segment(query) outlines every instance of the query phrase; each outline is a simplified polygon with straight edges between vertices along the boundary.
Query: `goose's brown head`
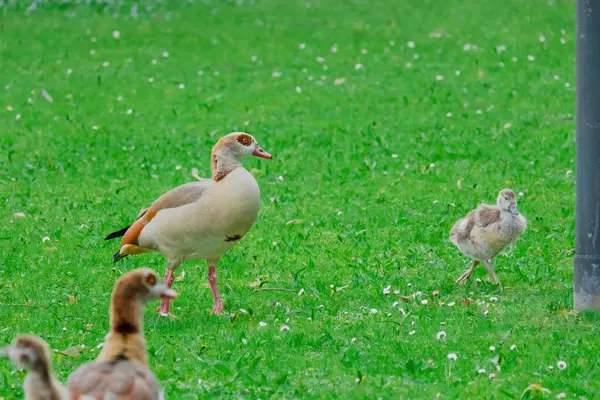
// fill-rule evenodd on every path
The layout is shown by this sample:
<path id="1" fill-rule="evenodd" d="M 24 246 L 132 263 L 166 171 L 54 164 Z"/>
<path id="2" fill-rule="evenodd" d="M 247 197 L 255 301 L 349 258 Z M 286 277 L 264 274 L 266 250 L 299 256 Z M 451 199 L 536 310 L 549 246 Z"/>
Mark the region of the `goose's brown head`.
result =
<path id="1" fill-rule="evenodd" d="M 261 147 L 253 136 L 247 133 L 241 132 L 233 132 L 221 138 L 213 148 L 213 153 L 225 153 L 234 157 L 239 158 L 251 156 L 268 159 L 272 159 L 272 155 L 265 151 Z"/>
<path id="2" fill-rule="evenodd" d="M 161 282 L 156 272 L 146 268 L 140 268 L 127 273 L 118 280 L 115 286 L 114 294 L 125 300 L 135 297 L 145 302 L 162 298 L 173 299 L 177 297 L 177 293 Z"/>

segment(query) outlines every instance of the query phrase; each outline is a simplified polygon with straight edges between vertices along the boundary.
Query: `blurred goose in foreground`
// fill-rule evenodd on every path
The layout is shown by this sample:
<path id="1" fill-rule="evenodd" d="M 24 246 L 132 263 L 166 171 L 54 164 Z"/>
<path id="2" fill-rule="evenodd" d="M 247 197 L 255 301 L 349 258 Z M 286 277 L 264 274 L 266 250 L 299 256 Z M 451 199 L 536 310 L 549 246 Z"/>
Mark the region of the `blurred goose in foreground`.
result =
<path id="1" fill-rule="evenodd" d="M 68 399 L 66 390 L 57 380 L 53 375 L 49 347 L 46 342 L 35 336 L 24 335 L 16 338 L 10 346 L 0 350 L 0 356 L 7 357 L 16 364 L 22 368 L 30 370 L 24 381 L 25 400 L 66 400 Z"/>
<path id="2" fill-rule="evenodd" d="M 465 256 L 475 259 L 472 267 L 467 270 L 455 281 L 460 284 L 465 284 L 478 264 L 482 262 L 494 283 L 500 284 L 494 270 L 494 265 L 490 262 L 500 251 L 514 243 L 521 233 L 525 231 L 527 223 L 525 218 L 518 213 L 515 193 L 509 189 L 502 189 L 497 198 L 497 206 L 483 204 L 455 223 L 451 230 L 450 239 Z"/>
<path id="3" fill-rule="evenodd" d="M 168 258 L 165 283 L 170 288 L 174 280 L 173 271 L 185 260 L 207 260 L 208 268 L 208 279 L 213 297 L 213 313 L 218 314 L 223 310 L 217 287 L 216 276 L 216 267 L 222 254 L 234 246 L 252 227 L 258 214 L 260 201 L 259 188 L 254 178 L 241 164 L 241 157 L 252 156 L 271 159 L 271 155 L 263 150 L 250 134 L 235 132 L 222 137 L 212 149 L 212 179 L 203 179 L 197 182 L 188 183 L 173 189 L 160 197 L 147 209 L 142 211 L 135 223 L 107 236 L 106 240 L 122 236 L 120 249 L 114 256 L 115 262 L 126 256 L 153 251 L 159 252 Z M 169 301 L 164 299 L 158 310 L 164 316 L 169 315 Z"/>
<path id="4" fill-rule="evenodd" d="M 177 296 L 176 292 L 160 282 L 156 272 L 143 268 L 128 273 L 118 280 L 112 293 L 110 317 L 110 332 L 105 339 L 104 347 L 96 360 L 80 367 L 70 375 L 67 387 L 72 400 L 110 399 L 133 400 L 156 400 L 162 398 L 157 379 L 148 367 L 146 346 L 143 331 L 143 312 L 145 303 L 158 298 L 173 299 Z"/>

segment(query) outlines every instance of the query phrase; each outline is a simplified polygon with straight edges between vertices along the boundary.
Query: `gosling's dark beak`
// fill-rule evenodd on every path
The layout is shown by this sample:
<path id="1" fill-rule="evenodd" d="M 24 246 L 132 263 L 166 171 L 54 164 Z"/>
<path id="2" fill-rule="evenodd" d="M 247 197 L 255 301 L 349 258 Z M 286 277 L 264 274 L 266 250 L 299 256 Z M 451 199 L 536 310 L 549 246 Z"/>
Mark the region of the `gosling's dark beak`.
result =
<path id="1" fill-rule="evenodd" d="M 508 209 L 514 216 L 518 216 L 519 214 L 516 203 L 511 203 L 508 208 Z"/>

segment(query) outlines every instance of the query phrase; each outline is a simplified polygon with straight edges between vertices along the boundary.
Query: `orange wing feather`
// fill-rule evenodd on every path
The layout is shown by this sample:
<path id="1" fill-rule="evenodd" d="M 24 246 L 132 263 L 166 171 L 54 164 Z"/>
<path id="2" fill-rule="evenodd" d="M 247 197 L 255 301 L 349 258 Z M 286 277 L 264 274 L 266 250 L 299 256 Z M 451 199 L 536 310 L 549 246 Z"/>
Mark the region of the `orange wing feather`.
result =
<path id="1" fill-rule="evenodd" d="M 152 219 L 156 215 L 157 211 L 155 208 L 154 203 L 146 212 L 146 213 L 133 224 L 129 228 L 125 233 L 121 241 L 121 246 L 128 244 L 137 245 L 137 241 L 140 234 L 143 229 Z"/>

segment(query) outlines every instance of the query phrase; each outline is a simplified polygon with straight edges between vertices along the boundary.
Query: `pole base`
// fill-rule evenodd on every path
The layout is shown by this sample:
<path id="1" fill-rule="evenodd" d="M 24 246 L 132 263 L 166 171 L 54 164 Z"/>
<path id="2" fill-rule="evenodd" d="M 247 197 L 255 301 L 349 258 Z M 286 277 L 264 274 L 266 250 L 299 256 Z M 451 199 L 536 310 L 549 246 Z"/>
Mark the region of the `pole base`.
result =
<path id="1" fill-rule="evenodd" d="M 574 260 L 574 309 L 577 311 L 589 310 L 600 311 L 600 255 L 595 256 L 577 255 Z"/>

